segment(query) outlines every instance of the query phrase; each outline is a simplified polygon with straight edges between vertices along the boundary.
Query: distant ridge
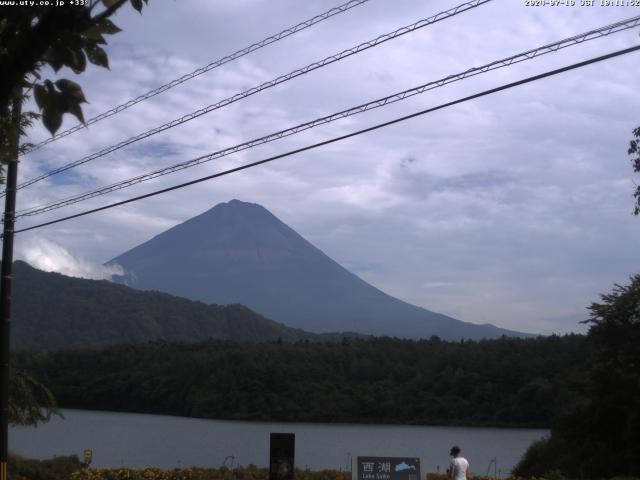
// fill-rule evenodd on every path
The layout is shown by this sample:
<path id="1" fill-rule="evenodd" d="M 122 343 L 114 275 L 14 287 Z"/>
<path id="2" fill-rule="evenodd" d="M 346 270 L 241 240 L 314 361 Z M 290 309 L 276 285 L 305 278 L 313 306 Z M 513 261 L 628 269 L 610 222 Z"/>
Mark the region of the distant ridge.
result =
<path id="1" fill-rule="evenodd" d="M 23 261 L 14 262 L 13 313 L 11 332 L 12 350 L 54 350 L 62 348 L 78 348 L 141 343 L 157 340 L 177 341 L 186 343 L 201 342 L 210 338 L 232 340 L 240 342 L 258 342 L 282 340 L 291 342 L 306 339 L 313 341 L 332 341 L 341 339 L 343 335 L 321 336 L 288 327 L 268 319 L 241 305 L 209 305 L 158 292 L 144 292 L 110 282 L 67 277 L 57 273 L 48 273 L 33 268 Z"/>
<path id="2" fill-rule="evenodd" d="M 353 331 L 367 334 L 414 338 L 428 338 L 434 335 L 446 340 L 494 338 L 502 336 L 529 336 L 523 333 L 502 329 L 490 324 L 481 325 L 465 322 L 409 304 L 388 295 L 367 283 L 335 262 L 260 205 L 233 200 L 221 204 L 166 231 L 108 262 L 121 265 L 127 274 L 114 280 L 135 288 L 161 291 L 203 302 L 221 304 L 241 304 L 289 326 L 315 332 Z"/>

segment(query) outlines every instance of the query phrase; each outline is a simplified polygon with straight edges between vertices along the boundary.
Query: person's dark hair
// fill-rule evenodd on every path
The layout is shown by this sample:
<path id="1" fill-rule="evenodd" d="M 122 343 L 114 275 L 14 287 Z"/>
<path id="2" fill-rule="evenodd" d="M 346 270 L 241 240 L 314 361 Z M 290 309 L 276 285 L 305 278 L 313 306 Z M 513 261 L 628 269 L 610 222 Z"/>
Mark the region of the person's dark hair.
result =
<path id="1" fill-rule="evenodd" d="M 460 447 L 457 446 L 453 446 L 450 451 L 451 455 L 458 455 L 461 451 Z"/>

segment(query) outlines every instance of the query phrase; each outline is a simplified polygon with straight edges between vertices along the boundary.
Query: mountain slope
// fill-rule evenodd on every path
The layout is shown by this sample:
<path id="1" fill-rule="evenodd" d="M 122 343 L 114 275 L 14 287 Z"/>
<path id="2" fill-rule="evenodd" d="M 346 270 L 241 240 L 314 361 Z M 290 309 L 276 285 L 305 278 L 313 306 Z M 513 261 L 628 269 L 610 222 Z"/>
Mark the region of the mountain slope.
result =
<path id="1" fill-rule="evenodd" d="M 17 261 L 14 266 L 12 337 L 12 349 L 52 350 L 64 347 L 100 346 L 124 343 L 142 343 L 158 339 L 188 342 L 199 342 L 209 338 L 228 339 L 240 341 L 268 341 L 280 338 L 289 342 L 303 339 L 320 340 L 317 335 L 290 328 L 266 318 L 241 305 L 209 305 L 158 292 L 144 292 L 106 281 L 98 281 L 67 277 L 57 273 L 48 273 L 33 268 L 23 262 Z"/>
<path id="2" fill-rule="evenodd" d="M 342 267 L 304 239 L 260 205 L 234 200 L 218 205 L 206 212 L 168 230 L 110 261 L 122 266 L 127 274 L 115 280 L 139 289 L 164 291 L 190 299 L 219 304 L 241 303 L 269 317 L 294 327 L 316 332 L 347 331 L 412 338 L 423 338 L 437 335 L 444 339 L 458 340 L 462 337 L 469 339 L 492 338 L 504 335 L 521 336 L 525 334 L 498 328 L 490 324 L 480 325 L 463 322 L 407 303 L 385 294 Z"/>

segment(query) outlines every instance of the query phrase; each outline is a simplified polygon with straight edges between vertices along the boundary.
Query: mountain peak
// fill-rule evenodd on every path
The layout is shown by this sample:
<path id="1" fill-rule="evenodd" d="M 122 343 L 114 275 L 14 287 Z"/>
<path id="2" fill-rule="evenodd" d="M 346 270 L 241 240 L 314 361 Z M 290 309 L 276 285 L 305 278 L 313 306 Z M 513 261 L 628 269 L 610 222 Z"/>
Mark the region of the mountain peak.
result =
<path id="1" fill-rule="evenodd" d="M 245 202 L 237 199 L 233 199 L 227 202 L 221 202 L 203 213 L 192 218 L 180 225 L 186 225 L 193 222 L 210 224 L 220 224 L 227 225 L 232 218 L 234 223 L 241 222 L 245 223 L 257 222 L 278 223 L 284 225 L 277 218 L 261 205 L 255 203 Z"/>
<path id="2" fill-rule="evenodd" d="M 242 201 L 238 199 L 233 199 L 228 202 L 225 204 L 236 208 L 241 207 L 258 207 L 265 210 L 261 205 L 255 203 L 247 202 Z M 224 201 L 223 203 L 217 204 L 220 205 L 225 205 Z"/>
<path id="3" fill-rule="evenodd" d="M 227 202 L 223 202 L 219 203 L 210 209 L 208 212 L 211 212 L 216 210 L 229 209 L 240 212 L 248 210 L 258 210 L 269 213 L 264 207 L 258 204 L 249 202 L 242 201 L 238 199 L 233 199 Z"/>
<path id="4" fill-rule="evenodd" d="M 209 303 L 226 304 L 241 303 L 274 320 L 313 332 L 351 331 L 369 334 L 427 338 L 435 334 L 444 339 L 476 339 L 518 334 L 495 327 L 470 324 L 405 303 L 382 292 L 339 265 L 260 205 L 235 199 L 217 206 L 174 227 L 112 260 L 124 268 L 127 274 L 122 280 L 130 286 L 147 290 L 157 290 Z"/>

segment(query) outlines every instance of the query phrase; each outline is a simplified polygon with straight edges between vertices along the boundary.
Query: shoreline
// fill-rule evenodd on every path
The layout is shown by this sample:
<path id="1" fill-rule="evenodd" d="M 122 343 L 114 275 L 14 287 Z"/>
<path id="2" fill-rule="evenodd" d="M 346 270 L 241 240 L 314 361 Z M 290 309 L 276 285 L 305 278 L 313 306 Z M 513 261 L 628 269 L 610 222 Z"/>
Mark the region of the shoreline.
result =
<path id="1" fill-rule="evenodd" d="M 173 418 L 183 420 L 206 421 L 259 424 L 295 424 L 312 426 L 317 425 L 354 426 L 367 426 L 422 427 L 456 429 L 485 429 L 508 430 L 550 430 L 551 426 L 527 425 L 489 424 L 477 424 L 473 425 L 463 424 L 438 424 L 406 423 L 390 422 L 382 420 L 375 422 L 343 421 L 321 420 L 316 421 L 306 420 L 287 420 L 275 419 L 269 420 L 236 418 L 238 419 L 185 416 L 171 414 L 142 412 L 135 412 L 120 410 L 101 410 L 82 408 L 71 408 L 61 407 L 60 412 L 64 415 L 64 411 L 89 412 L 103 414 L 134 415 L 141 415 L 153 417 L 158 417 Z M 52 420 L 60 420 L 60 418 L 52 417 Z"/>

